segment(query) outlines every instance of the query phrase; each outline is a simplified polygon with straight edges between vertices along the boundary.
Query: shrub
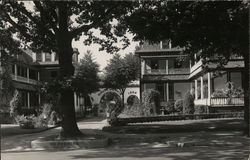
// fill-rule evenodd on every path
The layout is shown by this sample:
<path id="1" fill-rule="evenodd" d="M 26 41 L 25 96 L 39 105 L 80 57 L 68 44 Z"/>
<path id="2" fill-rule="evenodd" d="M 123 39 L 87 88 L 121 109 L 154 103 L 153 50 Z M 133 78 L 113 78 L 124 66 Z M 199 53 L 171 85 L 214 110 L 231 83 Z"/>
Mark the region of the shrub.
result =
<path id="1" fill-rule="evenodd" d="M 182 113 L 183 111 L 183 101 L 184 100 L 180 99 L 176 101 L 174 105 L 174 108 L 176 112 Z"/>
<path id="2" fill-rule="evenodd" d="M 195 109 L 194 114 L 203 114 L 208 113 L 208 106 L 198 105 L 199 106 L 195 106 L 194 109 Z"/>
<path id="3" fill-rule="evenodd" d="M 148 114 L 143 113 L 145 112 L 145 111 L 144 107 L 145 108 L 142 104 L 138 103 L 134 103 L 136 104 L 130 105 L 126 104 L 124 110 L 123 109 L 122 113 L 118 116 L 123 118 L 130 117 L 140 117 Z"/>
<path id="4" fill-rule="evenodd" d="M 160 99 L 160 92 L 156 90 L 152 89 L 147 89 L 149 90 L 145 90 L 142 94 L 142 101 L 146 109 L 146 110 L 150 110 L 150 113 L 154 114 L 159 113 L 160 113 L 160 103 L 159 105 Z"/>
<path id="5" fill-rule="evenodd" d="M 174 102 L 172 101 L 169 101 L 165 102 L 161 102 L 161 105 L 167 113 L 168 114 L 174 112 Z"/>
<path id="6" fill-rule="evenodd" d="M 194 97 L 189 91 L 185 94 L 183 102 L 183 113 L 186 114 L 193 114 L 194 112 Z"/>
<path id="7" fill-rule="evenodd" d="M 36 117 L 33 115 L 26 116 L 22 115 L 19 115 L 15 116 L 16 123 L 17 122 L 20 126 L 21 128 L 30 129 L 34 128 L 36 121 Z"/>
<path id="8" fill-rule="evenodd" d="M 211 97 L 218 98 L 222 98 L 227 97 L 227 95 L 223 90 L 219 90 L 217 89 L 212 93 Z"/>

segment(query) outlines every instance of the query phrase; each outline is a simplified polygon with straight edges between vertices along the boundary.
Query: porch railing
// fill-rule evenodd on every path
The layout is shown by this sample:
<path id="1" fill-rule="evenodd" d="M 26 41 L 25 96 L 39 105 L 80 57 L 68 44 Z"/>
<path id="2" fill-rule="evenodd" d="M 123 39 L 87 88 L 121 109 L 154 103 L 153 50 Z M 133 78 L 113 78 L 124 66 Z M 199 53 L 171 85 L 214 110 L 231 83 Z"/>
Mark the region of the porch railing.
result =
<path id="1" fill-rule="evenodd" d="M 195 104 L 198 105 L 205 105 L 218 107 L 225 106 L 244 106 L 244 97 L 230 97 L 232 98 L 226 97 L 218 97 L 214 98 L 214 97 L 210 99 L 199 99 L 195 100 Z"/>
<path id="2" fill-rule="evenodd" d="M 167 70 L 165 69 L 146 69 L 145 72 L 147 74 L 186 74 L 190 72 L 190 69 L 188 68 L 172 68 Z"/>
<path id="3" fill-rule="evenodd" d="M 243 106 L 244 104 L 244 97 L 234 97 L 230 98 L 226 97 L 222 97 L 218 98 L 211 98 L 210 100 L 210 104 L 213 106 L 233 106 L 231 105 L 236 106 Z"/>

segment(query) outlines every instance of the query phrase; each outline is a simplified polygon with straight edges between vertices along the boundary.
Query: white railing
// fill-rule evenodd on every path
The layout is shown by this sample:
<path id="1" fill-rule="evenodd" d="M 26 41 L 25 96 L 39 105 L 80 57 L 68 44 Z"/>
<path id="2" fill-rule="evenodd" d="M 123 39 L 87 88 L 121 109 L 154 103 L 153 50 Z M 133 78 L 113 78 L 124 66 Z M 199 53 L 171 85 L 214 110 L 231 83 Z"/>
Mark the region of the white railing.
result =
<path id="1" fill-rule="evenodd" d="M 244 106 L 244 98 L 242 97 L 235 97 L 231 98 L 225 97 L 226 98 L 220 97 L 216 98 L 206 99 L 198 99 L 194 101 L 195 105 L 205 105 L 218 107 L 227 106 Z"/>
<path id="2" fill-rule="evenodd" d="M 201 66 L 202 66 L 202 61 L 200 59 L 197 63 L 192 66 L 191 65 L 190 73 L 194 72 L 196 70 Z"/>
<path id="3" fill-rule="evenodd" d="M 167 74 L 166 69 L 146 69 L 145 72 L 147 74 Z"/>
<path id="4" fill-rule="evenodd" d="M 211 98 L 211 105 L 216 106 L 243 106 L 244 104 L 244 98 L 242 97 L 235 97 L 231 98 L 225 97 L 227 98 Z"/>
<path id="5" fill-rule="evenodd" d="M 147 69 L 145 70 L 145 74 L 188 74 L 190 69 L 188 68 L 173 68 L 168 70 L 164 69 Z"/>
<path id="6" fill-rule="evenodd" d="M 168 70 L 168 74 L 188 74 L 190 72 L 190 68 L 173 68 Z"/>
<path id="7" fill-rule="evenodd" d="M 38 81 L 36 80 L 31 79 L 24 77 L 19 76 L 12 74 L 11 75 L 12 80 L 14 80 L 20 82 L 32 84 L 38 84 Z"/>

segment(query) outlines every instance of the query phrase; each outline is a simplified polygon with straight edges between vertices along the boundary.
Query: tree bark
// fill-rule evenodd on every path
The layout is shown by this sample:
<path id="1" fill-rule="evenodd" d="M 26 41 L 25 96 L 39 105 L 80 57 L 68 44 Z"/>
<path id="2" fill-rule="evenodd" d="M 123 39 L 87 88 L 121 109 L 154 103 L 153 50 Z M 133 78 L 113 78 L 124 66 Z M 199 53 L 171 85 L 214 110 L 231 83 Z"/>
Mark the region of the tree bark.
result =
<path id="1" fill-rule="evenodd" d="M 67 4 L 62 2 L 58 4 L 58 9 L 59 27 L 58 31 L 56 35 L 57 44 L 59 57 L 59 79 L 65 81 L 65 79 L 67 79 L 71 78 L 74 74 L 74 67 L 72 63 L 72 57 L 73 53 L 72 44 L 72 38 L 69 33 L 68 28 L 68 17 L 67 8 Z M 60 92 L 60 99 L 59 101 L 61 114 L 62 116 L 62 129 L 60 135 L 60 136 L 65 137 L 74 137 L 78 136 L 82 134 L 79 129 L 76 122 L 75 110 L 74 103 L 74 93 L 71 87 L 63 87 Z"/>
<path id="2" fill-rule="evenodd" d="M 249 109 L 250 109 L 249 104 L 249 81 L 250 77 L 249 77 L 250 75 L 249 70 L 250 72 L 249 66 L 250 68 L 249 59 L 249 54 L 245 54 L 244 59 L 245 67 L 243 76 L 244 92 L 244 119 L 246 126 L 244 130 L 244 135 L 250 136 L 250 131 L 249 112 L 250 114 Z"/>

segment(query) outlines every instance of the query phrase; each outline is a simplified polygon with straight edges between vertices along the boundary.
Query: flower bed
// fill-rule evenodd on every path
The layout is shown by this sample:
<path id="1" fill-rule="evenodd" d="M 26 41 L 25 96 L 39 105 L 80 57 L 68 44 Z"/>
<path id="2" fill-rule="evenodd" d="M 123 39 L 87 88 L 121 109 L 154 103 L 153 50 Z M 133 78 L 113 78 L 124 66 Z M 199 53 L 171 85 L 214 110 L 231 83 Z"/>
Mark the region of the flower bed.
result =
<path id="1" fill-rule="evenodd" d="M 242 112 L 228 112 L 226 113 L 218 113 L 200 114 L 195 114 L 177 115 L 172 116 L 174 115 L 168 116 L 170 115 L 162 116 L 158 116 L 140 117 L 120 118 L 117 118 L 116 121 L 115 125 L 125 125 L 129 123 L 137 123 L 150 122 L 165 121 L 182 120 L 191 120 L 204 119 L 221 118 L 234 118 L 234 117 L 238 118 L 242 118 L 244 117 L 244 113 Z"/>

